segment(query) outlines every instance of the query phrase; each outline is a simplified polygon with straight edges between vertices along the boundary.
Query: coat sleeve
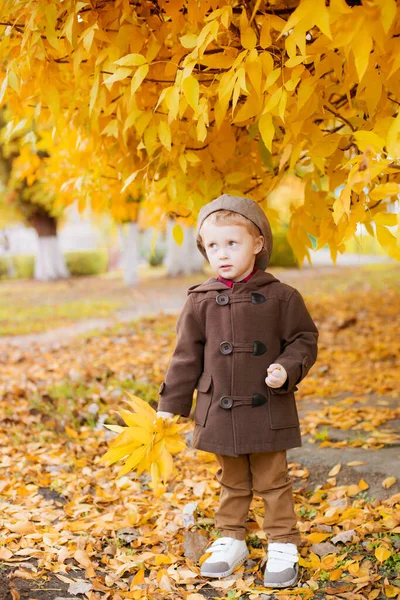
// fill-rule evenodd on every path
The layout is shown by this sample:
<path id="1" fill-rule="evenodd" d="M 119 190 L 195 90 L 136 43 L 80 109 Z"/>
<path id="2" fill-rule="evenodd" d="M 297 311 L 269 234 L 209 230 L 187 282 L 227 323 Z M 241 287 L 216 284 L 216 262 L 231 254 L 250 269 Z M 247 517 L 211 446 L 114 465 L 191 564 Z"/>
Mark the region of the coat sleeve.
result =
<path id="1" fill-rule="evenodd" d="M 297 389 L 296 385 L 305 377 L 317 358 L 318 349 L 317 345 L 319 333 L 317 328 L 308 311 L 304 301 L 299 291 L 295 289 L 287 302 L 286 310 L 284 314 L 282 326 L 281 353 L 274 362 L 282 365 L 287 372 L 288 377 L 284 384 L 278 388 L 269 387 L 272 394 L 286 394 Z"/>
<path id="2" fill-rule="evenodd" d="M 204 359 L 204 349 L 205 339 L 204 334 L 192 295 L 190 293 L 177 320 L 176 328 L 177 340 L 175 348 L 163 382 L 160 384 L 158 410 L 170 412 L 188 417 L 192 406 L 194 390 L 203 371 Z"/>

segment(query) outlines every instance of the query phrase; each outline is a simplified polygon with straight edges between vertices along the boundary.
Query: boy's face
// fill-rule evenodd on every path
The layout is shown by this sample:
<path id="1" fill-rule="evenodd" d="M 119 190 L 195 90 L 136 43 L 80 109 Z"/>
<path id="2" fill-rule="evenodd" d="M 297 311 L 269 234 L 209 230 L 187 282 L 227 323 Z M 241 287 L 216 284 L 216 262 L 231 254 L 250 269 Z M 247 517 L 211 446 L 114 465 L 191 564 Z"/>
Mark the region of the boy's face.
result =
<path id="1" fill-rule="evenodd" d="M 211 266 L 217 274 L 234 281 L 239 281 L 251 273 L 254 267 L 256 254 L 261 251 L 263 244 L 263 236 L 259 236 L 256 241 L 243 225 L 217 225 L 205 222 L 202 228 L 202 238 L 204 247 Z"/>

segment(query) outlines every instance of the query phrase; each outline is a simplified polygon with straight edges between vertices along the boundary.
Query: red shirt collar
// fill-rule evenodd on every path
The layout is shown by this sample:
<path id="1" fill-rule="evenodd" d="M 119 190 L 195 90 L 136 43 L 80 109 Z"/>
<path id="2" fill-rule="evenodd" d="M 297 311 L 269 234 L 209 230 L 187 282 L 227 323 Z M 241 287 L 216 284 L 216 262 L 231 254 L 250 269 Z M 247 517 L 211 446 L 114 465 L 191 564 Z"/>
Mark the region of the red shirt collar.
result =
<path id="1" fill-rule="evenodd" d="M 234 282 L 233 280 L 227 279 L 221 276 L 218 276 L 218 281 L 220 281 L 224 283 L 230 287 L 234 287 L 233 286 L 234 283 L 238 283 L 247 282 L 253 275 L 258 269 L 257 265 L 256 267 L 255 265 L 254 268 L 252 272 L 243 279 L 238 282 Z"/>

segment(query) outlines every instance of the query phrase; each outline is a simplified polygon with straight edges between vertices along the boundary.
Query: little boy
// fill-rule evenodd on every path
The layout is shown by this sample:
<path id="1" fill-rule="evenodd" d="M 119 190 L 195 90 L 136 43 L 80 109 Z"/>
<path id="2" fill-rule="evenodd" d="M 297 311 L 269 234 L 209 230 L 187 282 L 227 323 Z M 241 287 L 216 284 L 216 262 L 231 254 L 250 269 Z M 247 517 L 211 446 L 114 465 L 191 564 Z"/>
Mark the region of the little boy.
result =
<path id="1" fill-rule="evenodd" d="M 164 380 L 159 389 L 159 416 L 166 418 L 176 413 L 188 418 L 191 410 L 194 388 L 198 391 L 194 419 L 193 447 L 214 453 L 219 464 L 216 476 L 221 486 L 219 505 L 215 513 L 215 525 L 220 535 L 206 551 L 211 554 L 201 565 L 201 575 L 211 577 L 223 577 L 228 575 L 249 556 L 246 541 L 246 520 L 253 492 L 264 500 L 264 528 L 268 542 L 268 559 L 264 574 L 264 587 L 284 588 L 293 585 L 298 579 L 298 545 L 301 536 L 297 532 L 291 481 L 287 471 L 286 450 L 301 445 L 299 423 L 294 394 L 298 384 L 306 375 L 317 358 L 318 331 L 299 292 L 265 271 L 272 252 L 272 233 L 267 217 L 257 203 L 247 198 L 224 194 L 201 208 L 198 218 L 196 237 L 197 246 L 218 276 L 191 288 L 176 325 L 177 343 Z"/>

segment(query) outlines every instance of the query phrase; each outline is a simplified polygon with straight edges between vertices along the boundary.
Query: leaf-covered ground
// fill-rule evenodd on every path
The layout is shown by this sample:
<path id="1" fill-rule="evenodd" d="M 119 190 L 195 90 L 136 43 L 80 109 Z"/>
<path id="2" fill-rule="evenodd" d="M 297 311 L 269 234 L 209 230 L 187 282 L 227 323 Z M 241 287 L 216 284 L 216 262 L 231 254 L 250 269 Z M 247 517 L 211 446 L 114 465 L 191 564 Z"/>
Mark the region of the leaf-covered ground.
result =
<path id="1" fill-rule="evenodd" d="M 146 474 L 137 481 L 131 473 L 117 480 L 118 465 L 106 468 L 98 463 L 115 434 L 102 427 L 102 422 L 122 424 L 114 411 L 121 408 L 124 388 L 154 404 L 174 346 L 175 316 L 163 314 L 124 324 L 63 344 L 16 347 L 0 345 L 0 600 L 33 598 L 41 600 L 79 596 L 91 600 L 109 599 L 210 598 L 317 598 L 382 599 L 400 597 L 400 499 L 398 445 L 400 372 L 398 368 L 400 344 L 398 266 L 363 269 L 335 269 L 320 276 L 280 277 L 301 290 L 320 331 L 319 358 L 297 393 L 304 437 L 303 447 L 289 452 L 290 469 L 294 482 L 296 509 L 303 541 L 301 552 L 301 580 L 297 589 L 274 592 L 261 587 L 266 541 L 260 526 L 263 518 L 261 500 L 254 498 L 249 516 L 250 559 L 230 577 L 216 581 L 200 578 L 197 562 L 214 530 L 213 514 L 219 494 L 214 475 L 217 468 L 213 455 L 191 449 L 175 458 L 175 472 L 164 498 L 153 498 Z M 138 287 L 146 303 L 146 286 Z"/>

